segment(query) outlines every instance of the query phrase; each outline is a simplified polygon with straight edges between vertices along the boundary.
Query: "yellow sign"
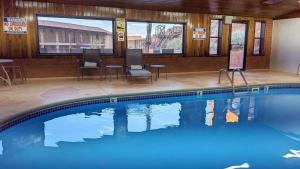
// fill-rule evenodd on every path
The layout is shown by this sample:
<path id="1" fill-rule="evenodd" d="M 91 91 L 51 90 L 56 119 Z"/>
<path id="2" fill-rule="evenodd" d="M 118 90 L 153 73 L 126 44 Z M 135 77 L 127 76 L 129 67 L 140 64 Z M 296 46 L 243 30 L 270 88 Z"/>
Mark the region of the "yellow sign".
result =
<path id="1" fill-rule="evenodd" d="M 117 29 L 117 33 L 119 33 L 123 32 L 124 34 L 125 30 L 125 26 L 126 22 L 125 23 L 125 18 L 117 18 L 116 21 Z"/>

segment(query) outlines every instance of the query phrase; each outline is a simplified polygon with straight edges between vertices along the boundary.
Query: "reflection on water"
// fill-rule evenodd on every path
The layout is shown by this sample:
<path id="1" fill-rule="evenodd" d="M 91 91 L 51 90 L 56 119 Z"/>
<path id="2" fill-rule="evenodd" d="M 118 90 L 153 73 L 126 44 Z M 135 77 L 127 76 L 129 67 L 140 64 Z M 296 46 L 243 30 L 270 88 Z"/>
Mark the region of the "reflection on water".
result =
<path id="1" fill-rule="evenodd" d="M 255 114 L 255 98 L 254 97 L 250 97 L 249 106 L 248 120 L 250 121 L 254 120 Z"/>
<path id="2" fill-rule="evenodd" d="M 292 158 L 296 160 L 300 157 L 299 142 L 289 137 L 284 133 L 270 126 L 270 120 L 273 124 L 281 124 L 282 117 L 286 118 L 287 114 L 282 114 L 282 109 L 278 108 L 279 102 L 274 102 L 274 98 L 267 96 L 263 97 L 249 96 L 234 97 L 230 96 L 213 97 L 186 97 L 123 102 L 92 105 L 79 108 L 73 108 L 56 112 L 24 122 L 0 133 L 0 154 L 0 167 L 11 168 L 18 168 L 18 165 L 25 165 L 24 169 L 77 168 L 82 164 L 88 165 L 84 168 L 94 169 L 99 168 L 110 168 L 114 169 L 125 168 L 135 169 L 144 168 L 172 168 L 176 169 L 185 166 L 186 169 L 201 168 L 217 169 L 226 167 L 230 169 L 241 168 L 268 168 L 271 161 L 278 168 L 300 168 L 300 159 L 296 166 L 294 162 L 286 163 L 287 158 Z M 300 108 L 296 106 L 286 113 L 297 112 Z M 276 113 L 281 116 L 273 117 Z M 42 167 L 31 166 L 38 164 Z M 268 112 L 271 107 L 274 111 Z M 295 105 L 300 105 L 300 100 Z M 49 168 L 43 167 L 48 164 Z"/>
<path id="3" fill-rule="evenodd" d="M 236 98 L 232 99 L 228 99 L 228 107 L 226 117 L 226 122 L 229 123 L 237 123 L 239 120 L 241 99 L 239 98 Z"/>
<path id="4" fill-rule="evenodd" d="M 3 151 L 2 140 L 0 140 L 0 155 L 4 154 L 3 153 Z"/>
<path id="5" fill-rule="evenodd" d="M 213 100 L 207 100 L 207 105 L 205 109 L 206 111 L 205 124 L 208 126 L 212 126 L 213 124 L 214 113 L 215 101 Z"/>
<path id="6" fill-rule="evenodd" d="M 291 152 L 286 154 L 282 157 L 287 158 L 300 158 L 300 150 L 295 150 L 291 149 L 292 150 L 288 150 Z"/>
<path id="7" fill-rule="evenodd" d="M 179 121 L 180 117 L 179 115 L 181 110 L 181 104 L 179 103 L 171 103 L 173 104 L 168 104 L 150 105 L 149 108 L 150 106 L 151 125 L 151 130 L 167 128 L 168 127 L 174 127 L 179 125 Z"/>
<path id="8" fill-rule="evenodd" d="M 128 131 L 131 132 L 141 132 L 150 130 L 161 129 L 169 127 L 178 126 L 180 117 L 179 115 L 181 110 L 181 104 L 179 103 L 174 103 L 170 104 L 159 104 L 155 105 L 155 104 L 151 105 L 141 104 L 132 104 L 128 105 L 127 109 L 128 121 Z"/>
<path id="9" fill-rule="evenodd" d="M 231 166 L 224 169 L 237 169 L 250 168 L 250 165 L 248 163 L 244 163 L 240 165 Z"/>
<path id="10" fill-rule="evenodd" d="M 44 143 L 46 147 L 47 146 L 56 147 L 58 142 L 83 142 L 85 138 L 100 138 L 104 135 L 113 135 L 114 127 L 113 114 L 114 116 L 114 109 L 110 108 L 106 108 L 99 113 L 95 112 L 86 114 L 85 113 L 73 114 L 56 118 L 52 120 L 45 122 L 45 139 Z"/>
<path id="11" fill-rule="evenodd" d="M 149 113 L 149 107 L 145 104 L 130 104 L 132 105 L 128 105 L 127 109 L 128 121 L 128 131 L 131 132 L 142 132 L 147 130 L 148 122 L 150 114 Z"/>

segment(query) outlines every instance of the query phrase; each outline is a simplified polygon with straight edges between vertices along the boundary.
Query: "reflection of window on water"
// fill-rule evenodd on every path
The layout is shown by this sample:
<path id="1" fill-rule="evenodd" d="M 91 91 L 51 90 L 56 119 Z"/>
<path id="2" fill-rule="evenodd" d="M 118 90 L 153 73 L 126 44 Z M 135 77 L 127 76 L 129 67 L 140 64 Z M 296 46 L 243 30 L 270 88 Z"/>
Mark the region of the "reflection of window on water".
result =
<path id="1" fill-rule="evenodd" d="M 228 106 L 226 116 L 226 122 L 229 123 L 237 123 L 239 120 L 240 109 L 240 105 L 241 99 L 239 98 L 236 98 L 232 99 L 228 99 Z"/>
<path id="2" fill-rule="evenodd" d="M 250 97 L 249 106 L 248 120 L 250 121 L 254 119 L 255 117 L 255 113 L 254 115 L 255 111 L 255 98 L 254 97 Z"/>
<path id="3" fill-rule="evenodd" d="M 108 108 L 101 111 L 102 112 L 92 113 L 88 113 L 92 115 L 87 116 L 86 113 L 81 113 L 69 115 L 61 117 L 45 122 L 45 139 L 44 146 L 50 146 L 57 147 L 57 143 L 61 141 L 70 142 L 83 142 L 85 138 L 100 138 L 105 135 L 113 135 L 114 127 L 113 114 L 114 116 L 114 109 Z"/>
<path id="4" fill-rule="evenodd" d="M 181 110 L 181 104 L 179 103 L 173 103 L 171 104 L 147 105 L 140 104 L 133 105 L 129 105 L 127 110 L 128 120 L 128 131 L 131 132 L 140 132 L 148 130 L 160 129 L 173 126 L 178 126 L 179 124 L 179 114 Z"/>
<path id="5" fill-rule="evenodd" d="M 127 111 L 128 119 L 128 131 L 131 132 L 141 132 L 146 131 L 147 127 L 147 116 L 149 116 L 149 108 L 144 104 L 131 104 L 133 105 L 128 105 Z"/>
<path id="6" fill-rule="evenodd" d="M 207 100 L 207 105 L 205 109 L 206 111 L 205 124 L 208 126 L 213 126 L 214 111 L 215 105 L 215 101 L 213 100 Z"/>
<path id="7" fill-rule="evenodd" d="M 173 103 L 171 104 L 166 104 L 154 105 L 150 105 L 151 121 L 151 130 L 156 129 L 164 128 L 168 127 L 177 126 L 179 125 L 179 121 L 180 117 L 179 115 L 181 110 L 181 104 L 179 103 Z"/>
<path id="8" fill-rule="evenodd" d="M 3 153 L 3 149 L 2 140 L 0 140 L 0 155 L 4 154 Z"/>

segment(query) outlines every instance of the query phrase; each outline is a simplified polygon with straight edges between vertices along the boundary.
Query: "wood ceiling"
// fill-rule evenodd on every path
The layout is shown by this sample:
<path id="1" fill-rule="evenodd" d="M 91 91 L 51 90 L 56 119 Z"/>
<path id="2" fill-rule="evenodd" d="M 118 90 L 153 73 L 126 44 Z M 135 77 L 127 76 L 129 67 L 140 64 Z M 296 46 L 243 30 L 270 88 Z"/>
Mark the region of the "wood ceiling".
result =
<path id="1" fill-rule="evenodd" d="M 252 16 L 272 18 L 276 18 L 294 11 L 300 10 L 300 5 L 297 0 L 38 0 L 41 1 L 58 3 L 71 4 L 78 4 L 85 5 L 114 7 L 127 8 L 143 9 L 152 10 L 158 10 L 171 11 L 199 13 L 218 14 L 226 15 L 247 16 Z"/>

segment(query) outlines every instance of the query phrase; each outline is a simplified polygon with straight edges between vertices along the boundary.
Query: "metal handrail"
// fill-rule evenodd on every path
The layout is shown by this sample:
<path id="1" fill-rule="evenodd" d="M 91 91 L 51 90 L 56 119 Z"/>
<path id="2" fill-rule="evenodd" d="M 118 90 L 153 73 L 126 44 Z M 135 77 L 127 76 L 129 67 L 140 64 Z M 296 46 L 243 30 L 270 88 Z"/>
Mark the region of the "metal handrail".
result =
<path id="1" fill-rule="evenodd" d="M 219 71 L 219 75 L 218 84 L 222 83 L 221 82 L 221 78 L 222 72 L 224 72 L 229 81 L 232 86 L 233 86 L 233 82 L 231 78 L 230 79 L 230 75 L 229 75 L 227 70 L 225 69 L 220 69 Z"/>
<path id="2" fill-rule="evenodd" d="M 299 75 L 300 63 L 298 66 L 297 73 L 297 77 Z"/>
<path id="3" fill-rule="evenodd" d="M 222 83 L 221 82 L 221 76 L 223 72 L 224 72 L 230 83 L 232 87 L 232 92 L 235 93 L 235 89 L 234 80 L 235 72 L 239 72 L 239 73 L 241 76 L 243 80 L 247 87 L 247 91 L 249 92 L 249 85 L 244 75 L 240 69 L 233 69 L 232 72 L 232 76 L 231 78 L 227 70 L 228 69 L 220 69 L 219 72 L 218 84 Z"/>
<path id="4" fill-rule="evenodd" d="M 243 80 L 247 87 L 248 93 L 249 91 L 249 85 L 243 73 L 240 69 L 233 69 L 232 73 L 232 77 L 233 87 L 234 85 L 234 78 L 235 72 L 239 72 L 239 73 L 241 76 Z M 235 91 L 234 90 L 234 86 L 233 89 L 233 94 Z"/>

